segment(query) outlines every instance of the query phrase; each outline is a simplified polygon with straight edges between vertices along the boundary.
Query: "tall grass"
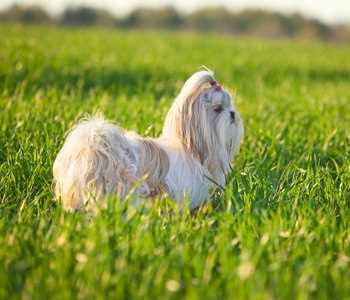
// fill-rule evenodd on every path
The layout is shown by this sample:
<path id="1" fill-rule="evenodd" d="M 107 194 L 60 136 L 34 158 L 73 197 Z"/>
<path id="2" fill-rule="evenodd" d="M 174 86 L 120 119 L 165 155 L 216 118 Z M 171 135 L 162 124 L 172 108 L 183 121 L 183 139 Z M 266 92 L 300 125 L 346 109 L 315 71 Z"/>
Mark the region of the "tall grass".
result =
<path id="1" fill-rule="evenodd" d="M 10 26 L 1 25 L 0 76 L 0 298 L 47 299 L 102 299 L 106 298 L 161 299 L 237 299 L 241 298 L 260 299 L 347 299 L 350 294 L 350 59 L 350 47 L 280 41 L 274 42 L 209 35 L 139 32 L 121 32 L 86 29 L 65 30 L 53 28 Z M 236 103 L 245 122 L 246 135 L 225 192 L 213 194 L 213 204 L 205 206 L 195 214 L 179 213 L 171 201 L 146 202 L 145 206 L 136 208 L 109 198 L 107 208 L 98 210 L 94 216 L 82 213 L 72 214 L 63 212 L 61 206 L 53 201 L 51 169 L 54 158 L 63 142 L 65 132 L 84 114 L 99 111 L 122 126 L 145 135 L 156 136 L 160 133 L 165 114 L 185 79 L 203 64 L 214 70 L 219 81 L 236 94 Z"/>

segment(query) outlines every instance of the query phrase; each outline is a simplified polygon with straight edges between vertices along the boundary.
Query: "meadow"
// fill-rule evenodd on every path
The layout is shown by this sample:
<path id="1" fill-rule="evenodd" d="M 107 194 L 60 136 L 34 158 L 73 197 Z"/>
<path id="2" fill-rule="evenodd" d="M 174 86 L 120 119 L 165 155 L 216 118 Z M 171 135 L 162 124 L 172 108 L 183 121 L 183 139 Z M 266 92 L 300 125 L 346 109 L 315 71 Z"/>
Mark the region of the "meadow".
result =
<path id="1" fill-rule="evenodd" d="M 0 24 L 0 299 L 329 299 L 350 299 L 350 46 L 303 41 L 273 41 L 201 34 L 161 32 L 123 32 L 99 29 L 63 29 Z M 149 136 L 159 136 L 167 110 L 186 78 L 202 65 L 215 70 L 217 79 L 236 95 L 236 103 L 245 124 L 245 137 L 224 191 L 213 191 L 212 202 L 193 214 L 187 210 L 180 212 L 169 200 L 146 201 L 144 206 L 136 207 L 109 198 L 107 207 L 99 209 L 94 216 L 84 213 L 68 214 L 53 200 L 52 163 L 64 140 L 65 132 L 78 120 L 87 114 L 100 112 L 121 126 Z"/>

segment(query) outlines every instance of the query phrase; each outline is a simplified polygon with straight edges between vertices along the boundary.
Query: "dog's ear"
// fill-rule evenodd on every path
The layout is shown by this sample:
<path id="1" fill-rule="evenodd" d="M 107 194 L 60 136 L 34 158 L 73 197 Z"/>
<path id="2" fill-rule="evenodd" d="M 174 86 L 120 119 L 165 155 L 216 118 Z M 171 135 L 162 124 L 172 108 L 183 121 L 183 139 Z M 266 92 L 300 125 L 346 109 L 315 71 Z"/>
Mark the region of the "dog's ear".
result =
<path id="1" fill-rule="evenodd" d="M 206 160 L 210 150 L 207 143 L 208 132 L 211 130 L 205 115 L 204 102 L 210 101 L 207 95 L 207 92 L 210 88 L 210 83 L 214 80 L 212 72 L 206 71 L 201 71 L 194 74 L 187 80 L 178 96 L 174 102 L 166 117 L 162 135 L 175 141 L 177 141 L 183 145 L 183 147 L 202 163 Z"/>
<path id="2" fill-rule="evenodd" d="M 208 148 L 204 140 L 204 129 L 206 120 L 203 114 L 203 102 L 199 101 L 200 95 L 196 94 L 189 96 L 186 102 L 181 111 L 178 115 L 176 124 L 176 128 L 177 134 L 183 145 L 185 149 L 189 152 L 195 157 L 202 163 L 204 162 L 205 158 L 205 154 L 208 153 Z"/>
<path id="3" fill-rule="evenodd" d="M 184 94 L 180 94 L 174 103 L 167 115 L 163 131 L 163 135 L 172 140 L 179 142 L 183 146 L 186 151 L 190 152 L 193 156 L 202 161 L 205 150 L 199 141 L 203 136 L 201 131 L 200 116 L 200 101 L 196 101 L 198 94 L 188 94 L 184 98 Z"/>

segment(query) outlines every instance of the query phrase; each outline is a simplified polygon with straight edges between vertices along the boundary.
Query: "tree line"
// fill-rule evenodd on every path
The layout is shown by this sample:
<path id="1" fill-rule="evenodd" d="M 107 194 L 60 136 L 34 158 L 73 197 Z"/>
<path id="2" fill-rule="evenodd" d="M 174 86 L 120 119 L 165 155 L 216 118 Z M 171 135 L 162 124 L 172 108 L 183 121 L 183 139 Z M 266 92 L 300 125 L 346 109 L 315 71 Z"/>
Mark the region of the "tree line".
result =
<path id="1" fill-rule="evenodd" d="M 182 14 L 172 7 L 165 7 L 157 9 L 143 8 L 137 8 L 127 15 L 122 17 L 117 17 L 105 10 L 84 6 L 66 8 L 60 15 L 55 17 L 49 14 L 41 6 L 33 6 L 15 5 L 0 13 L 0 21 L 7 22 L 16 22 L 30 24 L 52 24 L 66 26 L 94 26 L 113 27 L 127 29 L 151 29 L 174 30 L 187 30 L 194 31 L 215 32 L 240 35 L 250 35 L 262 37 L 283 38 L 312 39 L 317 39 L 340 42 L 350 42 L 350 25 L 329 25 L 314 19 L 307 18 L 299 14 L 291 14 L 289 15 L 261 10 L 247 10 L 239 12 L 233 12 L 221 7 L 200 9 L 190 14 Z"/>

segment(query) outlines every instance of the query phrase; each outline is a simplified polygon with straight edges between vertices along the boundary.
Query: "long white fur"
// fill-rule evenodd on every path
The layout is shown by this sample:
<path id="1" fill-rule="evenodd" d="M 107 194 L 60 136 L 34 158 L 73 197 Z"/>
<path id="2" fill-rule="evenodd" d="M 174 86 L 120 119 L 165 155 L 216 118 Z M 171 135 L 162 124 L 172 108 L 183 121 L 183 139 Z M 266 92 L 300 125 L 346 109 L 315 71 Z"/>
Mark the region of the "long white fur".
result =
<path id="1" fill-rule="evenodd" d="M 74 210 L 92 207 L 95 202 L 102 200 L 109 194 L 123 199 L 136 184 L 135 196 L 141 198 L 152 197 L 165 193 L 183 206 L 185 199 L 189 199 L 191 209 L 198 207 L 204 201 L 209 200 L 209 190 L 214 181 L 221 185 L 225 186 L 225 175 L 229 170 L 229 164 L 238 149 L 243 133 L 243 124 L 239 114 L 232 104 L 230 95 L 224 90 L 210 84 L 214 79 L 212 72 L 208 71 L 200 71 L 195 73 L 187 80 L 178 96 L 175 100 L 166 117 L 162 134 L 158 139 L 144 138 L 134 133 L 125 132 L 115 125 L 99 117 L 93 117 L 79 122 L 69 133 L 65 142 L 54 163 L 53 169 L 56 198 L 62 201 L 65 210 Z M 217 107 L 222 107 L 222 111 L 215 111 Z M 236 113 L 232 121 L 231 112 Z"/>

